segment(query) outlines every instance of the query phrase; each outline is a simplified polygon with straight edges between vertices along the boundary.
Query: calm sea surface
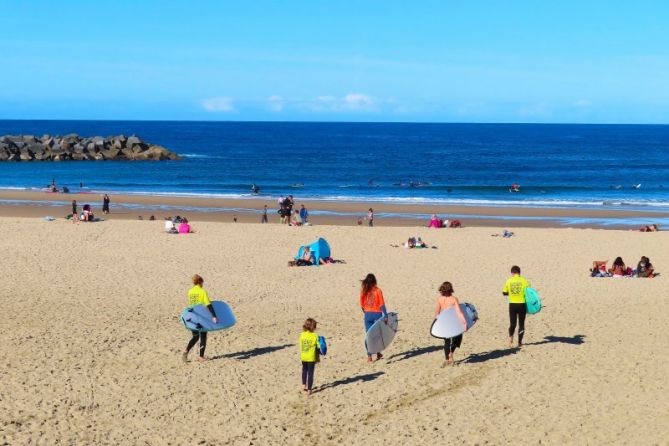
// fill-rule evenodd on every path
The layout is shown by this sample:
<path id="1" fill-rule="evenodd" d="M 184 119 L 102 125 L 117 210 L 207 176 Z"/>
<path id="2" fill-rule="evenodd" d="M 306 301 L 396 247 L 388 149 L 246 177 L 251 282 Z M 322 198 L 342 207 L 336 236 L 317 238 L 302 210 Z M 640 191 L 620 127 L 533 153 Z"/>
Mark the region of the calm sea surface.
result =
<path id="1" fill-rule="evenodd" d="M 652 209 L 669 209 L 669 126 L 639 125 L 565 125 L 318 123 L 192 122 L 87 121 L 0 121 L 0 134 L 60 134 L 77 133 L 83 136 L 134 134 L 186 156 L 182 161 L 158 162 L 48 162 L 0 163 L 0 188 L 41 188 L 55 178 L 59 186 L 67 185 L 75 193 L 81 181 L 91 191 L 174 194 L 252 198 L 251 184 L 260 186 L 260 196 L 294 195 L 299 198 L 340 199 L 372 201 L 539 206 L 574 206 Z M 521 185 L 520 193 L 509 193 L 512 182 Z"/>

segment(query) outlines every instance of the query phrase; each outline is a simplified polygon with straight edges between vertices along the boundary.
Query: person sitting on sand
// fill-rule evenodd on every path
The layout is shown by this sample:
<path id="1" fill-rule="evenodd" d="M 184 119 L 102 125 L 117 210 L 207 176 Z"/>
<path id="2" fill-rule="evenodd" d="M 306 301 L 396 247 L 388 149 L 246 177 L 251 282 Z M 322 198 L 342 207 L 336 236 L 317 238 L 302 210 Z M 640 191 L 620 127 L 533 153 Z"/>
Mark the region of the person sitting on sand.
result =
<path id="1" fill-rule="evenodd" d="M 295 210 L 292 215 L 292 217 L 290 223 L 291 226 L 302 226 L 303 223 L 300 214 L 299 210 Z"/>
<path id="2" fill-rule="evenodd" d="M 458 220 L 456 219 L 449 221 L 448 226 L 450 228 L 461 228 L 462 226 L 461 222 Z"/>
<path id="3" fill-rule="evenodd" d="M 441 312 L 455 305 L 456 313 L 463 325 L 464 330 L 468 329 L 466 319 L 462 311 L 458 298 L 453 296 L 454 290 L 452 284 L 449 282 L 444 282 L 439 289 L 440 296 L 438 296 L 435 312 L 435 320 Z M 444 339 L 444 345 L 445 361 L 444 365 L 448 363 L 454 364 L 454 351 L 461 346 L 463 335 L 461 334 L 453 338 Z"/>
<path id="4" fill-rule="evenodd" d="M 637 277 L 642 278 L 654 278 L 654 270 L 653 266 L 648 257 L 642 256 L 637 266 L 636 273 Z"/>
<path id="5" fill-rule="evenodd" d="M 423 241 L 422 241 L 421 237 L 417 237 L 415 243 L 415 247 L 418 248 L 426 248 L 428 247 L 426 243 Z"/>
<path id="6" fill-rule="evenodd" d="M 386 323 L 388 317 L 385 303 L 382 291 L 377 285 L 376 277 L 370 273 L 361 281 L 360 302 L 360 306 L 364 315 L 364 319 L 365 331 L 367 332 L 376 321 L 383 318 Z M 377 353 L 376 357 L 377 361 L 383 358 L 382 353 Z M 372 362 L 372 355 L 367 351 L 368 362 Z"/>
<path id="7" fill-rule="evenodd" d="M 428 228 L 441 228 L 442 224 L 441 220 L 438 218 L 436 214 L 432 214 L 432 216 L 428 225 Z"/>
<path id="8" fill-rule="evenodd" d="M 175 227 L 174 223 L 171 218 L 172 217 L 166 217 L 164 221 L 165 228 L 165 232 L 167 233 L 178 232 Z"/>
<path id="9" fill-rule="evenodd" d="M 83 213 L 82 220 L 85 221 L 91 221 L 94 219 L 94 215 L 93 215 L 91 206 L 89 204 L 85 204 L 83 207 Z"/>
<path id="10" fill-rule="evenodd" d="M 607 267 L 608 260 L 600 261 L 595 260 L 591 269 L 591 277 L 609 277 L 610 275 L 607 271 Z"/>
<path id="11" fill-rule="evenodd" d="M 193 232 L 191 227 L 187 219 L 185 218 L 184 217 L 179 225 L 178 230 L 179 234 L 186 234 L 191 233 Z"/>
<path id="12" fill-rule="evenodd" d="M 644 232 L 657 232 L 658 230 L 658 226 L 655 224 L 651 225 L 648 225 L 643 227 L 639 229 L 639 231 Z"/>
<path id="13" fill-rule="evenodd" d="M 408 249 L 412 249 L 416 247 L 416 240 L 414 237 L 410 237 L 404 245 L 405 248 Z"/>
<path id="14" fill-rule="evenodd" d="M 216 324 L 218 320 L 212 305 L 209 299 L 207 291 L 203 287 L 203 278 L 196 273 L 192 278 L 193 286 L 188 292 L 188 296 L 189 306 L 192 307 L 198 305 L 205 305 L 211 314 L 212 316 L 212 321 Z M 187 357 L 190 351 L 199 339 L 200 343 L 199 356 L 198 361 L 202 362 L 207 360 L 204 355 L 205 353 L 207 338 L 207 332 L 200 332 L 192 330 L 192 337 L 182 355 L 183 362 L 188 362 Z"/>
<path id="15" fill-rule="evenodd" d="M 309 246 L 306 246 L 303 251 L 302 256 L 298 259 L 287 262 L 289 266 L 310 266 L 314 264 L 314 257 L 312 252 Z"/>
<path id="16" fill-rule="evenodd" d="M 608 270 L 612 277 L 624 277 L 627 273 L 627 268 L 622 258 L 621 257 L 617 257 L 614 261 L 612 265 L 612 268 Z"/>

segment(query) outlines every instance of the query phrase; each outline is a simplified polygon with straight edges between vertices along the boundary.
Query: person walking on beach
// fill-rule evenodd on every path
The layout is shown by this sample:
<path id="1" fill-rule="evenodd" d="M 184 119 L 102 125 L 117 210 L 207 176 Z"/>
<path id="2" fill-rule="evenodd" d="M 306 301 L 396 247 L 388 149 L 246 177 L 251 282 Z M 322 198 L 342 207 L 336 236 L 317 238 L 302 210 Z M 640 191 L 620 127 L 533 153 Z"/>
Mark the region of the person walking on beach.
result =
<path id="1" fill-rule="evenodd" d="M 368 224 L 369 227 L 373 227 L 374 216 L 374 212 L 372 208 L 369 208 L 367 216 Z"/>
<path id="2" fill-rule="evenodd" d="M 303 330 L 299 338 L 300 357 L 302 365 L 302 387 L 310 396 L 312 393 L 313 382 L 314 380 L 315 366 L 319 359 L 319 351 L 318 336 L 315 331 L 317 327 L 317 321 L 312 318 L 308 318 L 303 325 Z"/>
<path id="3" fill-rule="evenodd" d="M 103 214 L 109 214 L 110 199 L 108 195 L 106 194 L 104 194 L 103 199 L 103 203 L 102 208 Z"/>
<path id="4" fill-rule="evenodd" d="M 454 290 L 452 284 L 449 282 L 444 282 L 439 289 L 440 296 L 437 299 L 437 303 L 435 311 L 435 320 L 441 312 L 451 307 L 455 306 L 458 317 L 461 321 L 465 330 L 467 329 L 467 324 L 466 319 L 460 307 L 460 303 L 457 297 L 453 296 Z M 454 364 L 454 351 L 462 345 L 463 333 L 453 338 L 444 339 L 444 347 L 445 359 L 444 366 L 448 363 Z"/>
<path id="5" fill-rule="evenodd" d="M 511 269 L 512 276 L 506 282 L 502 291 L 503 295 L 508 296 L 510 325 L 508 330 L 509 334 L 509 347 L 513 348 L 513 338 L 517 323 L 518 325 L 518 349 L 522 346 L 523 339 L 525 332 L 525 321 L 527 310 L 525 296 L 525 289 L 531 286 L 529 282 L 521 276 L 521 270 L 519 266 L 514 265 Z"/>
<path id="6" fill-rule="evenodd" d="M 212 316 L 212 321 L 215 323 L 219 323 L 212 305 L 209 299 L 207 291 L 203 287 L 203 278 L 196 273 L 192 278 L 193 286 L 188 292 L 188 296 L 189 306 L 201 305 L 205 305 L 208 309 Z M 197 342 L 200 341 L 199 356 L 198 361 L 202 362 L 208 360 L 204 355 L 205 353 L 207 338 L 207 332 L 199 332 L 191 329 L 192 337 L 182 355 L 183 362 L 188 362 L 187 357 L 190 351 Z"/>
<path id="7" fill-rule="evenodd" d="M 73 217 L 78 215 L 77 212 L 77 204 L 76 200 L 73 200 L 72 203 L 72 213 Z"/>
<path id="8" fill-rule="evenodd" d="M 261 223 L 268 223 L 268 214 L 267 216 L 268 210 L 268 206 L 266 205 L 264 205 L 263 213 L 262 214 Z"/>
<path id="9" fill-rule="evenodd" d="M 299 215 L 301 219 L 301 221 L 303 225 L 308 223 L 308 212 L 303 203 L 300 208 Z"/>
<path id="10" fill-rule="evenodd" d="M 370 273 L 361 281 L 360 302 L 360 306 L 364 315 L 364 319 L 365 331 L 367 332 L 376 321 L 382 318 L 387 322 L 387 312 L 382 291 L 377 285 L 376 277 Z M 372 362 L 372 356 L 367 350 L 368 362 Z M 382 353 L 377 353 L 376 359 L 379 360 L 383 358 Z"/>

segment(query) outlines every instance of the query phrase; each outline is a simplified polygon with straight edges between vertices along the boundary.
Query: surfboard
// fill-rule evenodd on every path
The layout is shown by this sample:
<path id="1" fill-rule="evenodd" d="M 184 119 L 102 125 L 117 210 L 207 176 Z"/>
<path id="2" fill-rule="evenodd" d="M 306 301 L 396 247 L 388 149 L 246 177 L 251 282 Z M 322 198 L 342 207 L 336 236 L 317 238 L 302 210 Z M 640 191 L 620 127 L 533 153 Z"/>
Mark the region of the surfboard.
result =
<path id="1" fill-rule="evenodd" d="M 365 340 L 366 347 L 369 354 L 374 354 L 379 353 L 387 348 L 392 343 L 398 328 L 398 318 L 397 313 L 388 313 L 388 320 L 385 324 L 383 317 L 375 322 L 366 333 Z"/>
<path id="2" fill-rule="evenodd" d="M 181 314 L 180 319 L 186 328 L 193 331 L 205 332 L 214 331 L 230 328 L 236 324 L 235 316 L 227 303 L 220 301 L 213 301 L 212 305 L 218 320 L 216 324 L 212 321 L 212 316 L 207 307 L 203 305 L 198 305 L 186 308 Z"/>
<path id="3" fill-rule="evenodd" d="M 467 323 L 467 330 L 463 328 L 462 323 L 456 312 L 455 305 L 441 312 L 433 322 L 430 331 L 431 335 L 436 338 L 445 339 L 452 338 L 457 336 L 472 328 L 478 319 L 478 314 L 473 304 L 467 303 L 461 303 L 460 305 Z"/>
<path id="4" fill-rule="evenodd" d="M 540 298 L 538 294 L 535 289 L 531 288 L 525 288 L 525 297 L 527 309 L 527 314 L 535 314 L 541 311 L 542 305 Z"/>

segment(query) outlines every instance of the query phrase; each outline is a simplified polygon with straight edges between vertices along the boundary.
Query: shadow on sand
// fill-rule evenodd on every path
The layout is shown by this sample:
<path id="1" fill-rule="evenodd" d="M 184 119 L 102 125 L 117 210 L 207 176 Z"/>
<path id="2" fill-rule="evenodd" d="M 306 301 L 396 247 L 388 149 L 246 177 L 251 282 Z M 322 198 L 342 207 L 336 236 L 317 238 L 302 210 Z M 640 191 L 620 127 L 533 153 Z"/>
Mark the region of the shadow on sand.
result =
<path id="1" fill-rule="evenodd" d="M 466 363 L 479 363 L 497 359 L 517 353 L 521 348 L 508 348 L 506 349 L 500 349 L 482 353 L 473 354 L 459 362 Z M 580 345 L 584 343 L 585 335 L 575 335 L 570 337 L 551 336 L 547 336 L 541 341 L 524 344 L 523 347 L 541 345 L 555 343 L 562 343 L 572 345 Z"/>
<path id="2" fill-rule="evenodd" d="M 434 345 L 423 347 L 415 348 L 399 353 L 393 355 L 388 358 L 388 363 L 392 363 L 409 359 L 425 354 L 431 353 L 436 351 L 443 350 L 443 346 Z"/>
<path id="3" fill-rule="evenodd" d="M 314 393 L 323 391 L 328 389 L 350 384 L 358 382 L 367 382 L 372 381 L 385 374 L 384 372 L 376 372 L 372 373 L 359 375 L 339 380 L 326 384 L 314 389 Z"/>
<path id="4" fill-rule="evenodd" d="M 213 360 L 225 358 L 231 358 L 239 360 L 251 359 L 250 358 L 267 354 L 287 348 L 295 346 L 295 344 L 284 344 L 284 345 L 261 347 L 255 348 L 250 350 L 231 353 L 216 356 L 211 358 Z"/>

